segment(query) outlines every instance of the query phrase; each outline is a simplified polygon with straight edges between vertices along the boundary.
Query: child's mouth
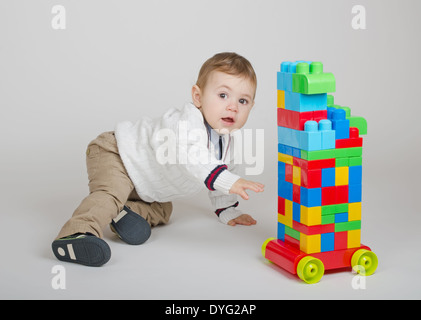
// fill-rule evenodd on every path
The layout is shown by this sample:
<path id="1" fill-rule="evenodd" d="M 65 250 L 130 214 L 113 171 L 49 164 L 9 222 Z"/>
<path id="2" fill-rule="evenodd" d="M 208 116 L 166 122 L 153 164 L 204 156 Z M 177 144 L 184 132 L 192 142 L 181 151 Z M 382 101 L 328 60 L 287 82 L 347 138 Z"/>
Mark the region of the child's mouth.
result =
<path id="1" fill-rule="evenodd" d="M 233 118 L 229 117 L 226 117 L 222 118 L 222 121 L 225 123 L 230 124 L 234 124 L 234 122 L 235 122 Z"/>

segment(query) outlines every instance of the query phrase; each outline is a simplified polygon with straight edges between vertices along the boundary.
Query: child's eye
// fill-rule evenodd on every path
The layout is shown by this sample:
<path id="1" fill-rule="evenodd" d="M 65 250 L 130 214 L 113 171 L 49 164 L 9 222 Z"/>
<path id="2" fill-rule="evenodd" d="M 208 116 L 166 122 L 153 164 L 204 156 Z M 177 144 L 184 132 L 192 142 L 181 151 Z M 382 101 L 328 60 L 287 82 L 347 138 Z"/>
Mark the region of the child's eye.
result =
<path id="1" fill-rule="evenodd" d="M 240 104 L 244 104 L 244 105 L 248 103 L 249 102 L 245 99 L 241 99 L 239 100 Z"/>
<path id="2" fill-rule="evenodd" d="M 219 94 L 220 98 L 224 99 L 227 98 L 227 94 L 225 93 L 221 93 Z"/>

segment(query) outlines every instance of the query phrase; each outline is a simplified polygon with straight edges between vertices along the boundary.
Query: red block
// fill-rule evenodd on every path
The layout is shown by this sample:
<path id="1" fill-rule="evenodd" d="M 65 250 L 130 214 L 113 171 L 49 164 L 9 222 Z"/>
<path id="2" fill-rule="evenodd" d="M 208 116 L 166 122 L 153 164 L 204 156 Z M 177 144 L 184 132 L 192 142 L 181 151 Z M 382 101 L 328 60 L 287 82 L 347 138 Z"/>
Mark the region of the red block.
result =
<path id="1" fill-rule="evenodd" d="M 305 187 L 306 188 L 321 188 L 321 177 L 322 179 L 321 169 L 315 169 L 313 170 L 301 170 L 301 186 Z"/>
<path id="2" fill-rule="evenodd" d="M 327 110 L 319 110 L 317 111 L 313 111 L 313 120 L 318 122 L 323 119 L 327 119 Z"/>
<path id="3" fill-rule="evenodd" d="M 293 229 L 302 233 L 309 235 L 321 234 L 326 233 L 330 233 L 334 232 L 335 228 L 334 223 L 330 224 L 323 225 L 307 226 L 294 220 L 293 221 Z"/>
<path id="4" fill-rule="evenodd" d="M 322 187 L 322 206 L 336 204 L 336 187 L 334 186 L 330 186 L 332 187 Z"/>
<path id="5" fill-rule="evenodd" d="M 293 202 L 300 203 L 301 203 L 300 198 L 300 193 L 301 187 L 298 185 L 293 184 Z"/>
<path id="6" fill-rule="evenodd" d="M 307 112 L 299 112 L 282 108 L 278 108 L 278 112 L 277 119 L 278 126 L 281 126 L 297 130 L 304 130 L 304 124 L 306 121 L 313 120 L 313 111 Z M 326 114 L 327 116 L 327 112 L 326 110 Z"/>
<path id="7" fill-rule="evenodd" d="M 286 163 L 285 166 L 285 181 L 288 182 L 293 183 L 293 165 Z"/>
<path id="8" fill-rule="evenodd" d="M 347 249 L 347 231 L 342 231 L 344 232 L 336 232 L 334 235 L 334 250 Z"/>
<path id="9" fill-rule="evenodd" d="M 342 186 L 336 186 L 336 203 L 334 204 L 347 203 L 348 201 L 348 185 L 344 185 Z"/>
<path id="10" fill-rule="evenodd" d="M 285 215 L 285 199 L 281 197 L 278 196 L 278 213 L 284 215 Z"/>
<path id="11" fill-rule="evenodd" d="M 345 148 L 358 147 L 362 147 L 363 143 L 363 138 L 359 136 L 359 132 L 358 128 L 351 127 L 349 130 L 349 138 L 347 139 L 337 139 L 335 144 L 336 148 Z"/>
<path id="12" fill-rule="evenodd" d="M 289 245 L 290 245 L 295 248 L 300 249 L 300 244 L 299 240 L 296 239 L 286 234 L 285 235 L 285 243 Z"/>
<path id="13" fill-rule="evenodd" d="M 293 158 L 293 165 L 299 167 L 303 170 L 321 169 L 326 168 L 335 167 L 335 160 L 334 158 L 330 159 L 314 160 L 310 160 L 310 161 L 294 157 Z"/>

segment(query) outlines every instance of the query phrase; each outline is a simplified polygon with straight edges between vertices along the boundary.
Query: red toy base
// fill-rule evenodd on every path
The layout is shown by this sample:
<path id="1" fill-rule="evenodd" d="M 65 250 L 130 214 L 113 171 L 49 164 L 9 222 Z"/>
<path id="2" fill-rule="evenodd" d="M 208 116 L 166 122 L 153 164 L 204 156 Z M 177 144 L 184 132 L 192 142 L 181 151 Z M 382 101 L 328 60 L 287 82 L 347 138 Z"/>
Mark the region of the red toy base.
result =
<path id="1" fill-rule="evenodd" d="M 266 247 L 264 249 L 264 257 L 292 274 L 297 274 L 297 266 L 301 259 L 307 256 L 319 259 L 323 264 L 325 270 L 337 269 L 347 267 L 351 267 L 351 258 L 356 251 L 363 249 L 370 251 L 372 250 L 368 247 L 363 245 L 361 247 L 339 250 L 309 254 L 305 253 L 294 247 L 293 247 L 278 239 L 273 239 L 266 243 Z"/>

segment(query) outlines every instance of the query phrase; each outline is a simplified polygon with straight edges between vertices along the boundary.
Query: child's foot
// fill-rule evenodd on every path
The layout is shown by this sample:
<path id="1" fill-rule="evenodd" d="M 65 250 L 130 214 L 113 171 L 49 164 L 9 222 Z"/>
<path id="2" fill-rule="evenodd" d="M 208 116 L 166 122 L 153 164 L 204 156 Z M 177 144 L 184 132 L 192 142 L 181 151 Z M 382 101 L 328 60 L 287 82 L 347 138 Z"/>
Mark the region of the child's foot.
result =
<path id="1" fill-rule="evenodd" d="M 88 266 L 100 266 L 108 262 L 111 256 L 111 251 L 107 243 L 103 240 L 89 233 L 88 234 L 79 233 L 56 240 L 52 243 L 52 249 L 54 254 L 58 260 L 76 263 Z"/>
<path id="2" fill-rule="evenodd" d="M 125 205 L 123 209 L 120 213 L 115 219 L 113 219 L 110 225 L 111 230 L 115 233 L 125 242 L 132 245 L 138 245 L 143 243 L 148 240 L 151 234 L 151 228 L 148 222 L 142 217 L 138 214 L 133 211 L 126 206 Z"/>

